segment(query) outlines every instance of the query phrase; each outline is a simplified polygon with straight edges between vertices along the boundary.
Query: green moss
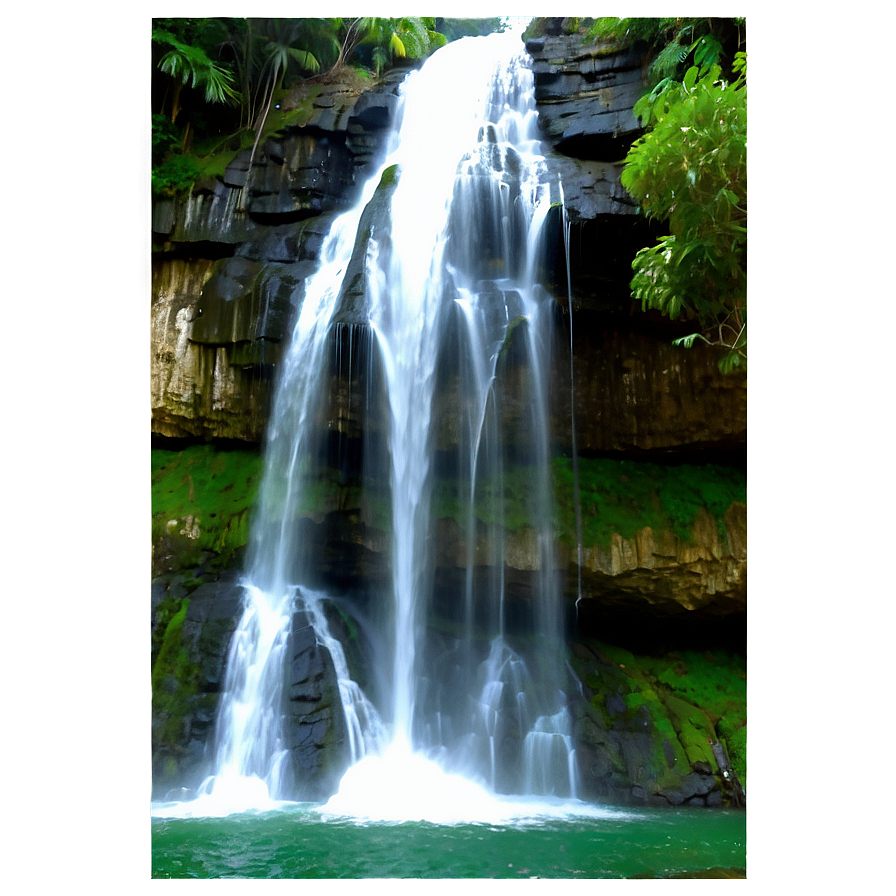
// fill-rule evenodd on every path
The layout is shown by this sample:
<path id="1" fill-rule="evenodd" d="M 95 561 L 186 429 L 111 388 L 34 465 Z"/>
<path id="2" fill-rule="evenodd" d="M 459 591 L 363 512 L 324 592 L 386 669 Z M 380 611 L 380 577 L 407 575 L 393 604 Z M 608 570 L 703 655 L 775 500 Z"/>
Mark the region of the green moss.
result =
<path id="1" fill-rule="evenodd" d="M 173 197 L 188 192 L 202 172 L 202 166 L 196 158 L 189 154 L 174 153 L 170 155 L 159 165 L 153 168 L 151 172 L 151 189 L 154 194 L 164 197 Z"/>
<path id="2" fill-rule="evenodd" d="M 509 322 L 505 331 L 505 335 L 499 353 L 499 361 L 503 361 L 506 357 L 507 353 L 515 338 L 518 330 L 522 325 L 528 325 L 528 318 L 524 315 L 520 315 Z M 524 331 L 526 326 L 523 326 Z"/>
<path id="3" fill-rule="evenodd" d="M 291 127 L 304 127 L 309 121 L 314 113 L 313 100 L 321 91 L 321 87 L 307 87 L 307 93 L 292 109 L 277 109 L 272 107 L 267 116 L 263 133 L 263 137 L 272 135 Z"/>
<path id="4" fill-rule="evenodd" d="M 727 716 L 745 721 L 746 691 L 746 667 L 744 658 L 726 651 L 680 651 L 661 657 L 646 657 L 641 660 L 641 667 L 651 676 L 673 693 L 704 710 L 713 722 Z"/>
<path id="5" fill-rule="evenodd" d="M 180 610 L 171 620 L 166 628 L 159 653 L 152 670 L 151 680 L 152 690 L 153 738 L 157 744 L 173 745 L 179 742 L 193 700 L 199 692 L 199 670 L 189 658 L 182 642 L 182 630 L 189 603 L 186 599 Z"/>
<path id="6" fill-rule="evenodd" d="M 391 187 L 397 183 L 398 175 L 398 164 L 387 167 L 382 173 L 379 187 L 384 188 Z"/>
<path id="7" fill-rule="evenodd" d="M 681 777 L 690 771 L 695 762 L 705 762 L 715 770 L 716 764 L 711 745 L 720 739 L 724 742 L 735 773 L 744 787 L 746 779 L 746 670 L 744 657 L 725 651 L 684 651 L 659 655 L 641 655 L 605 642 L 587 641 L 594 659 L 572 658 L 573 665 L 583 682 L 593 693 L 590 705 L 607 727 L 640 725 L 639 718 L 649 718 L 653 743 L 650 765 L 658 789 L 674 789 Z M 627 711 L 615 719 L 606 711 L 606 700 L 613 694 L 622 695 Z"/>
<path id="8" fill-rule="evenodd" d="M 178 452 L 155 448 L 151 454 L 152 516 L 153 545 L 166 544 L 166 550 L 175 551 L 180 555 L 180 569 L 189 566 L 205 551 L 213 552 L 224 564 L 240 548 L 248 543 L 251 510 L 254 505 L 263 469 L 263 461 L 259 452 L 252 450 L 222 450 L 206 445 L 191 447 Z"/>
<path id="9" fill-rule="evenodd" d="M 746 475 L 740 470 L 714 465 L 663 465 L 627 460 L 582 458 L 579 463 L 579 496 L 582 512 L 582 535 L 585 546 L 609 549 L 615 533 L 628 540 L 645 528 L 672 532 L 684 541 L 691 541 L 697 515 L 704 510 L 715 519 L 722 539 L 727 533 L 724 516 L 733 503 L 746 501 Z M 478 482 L 474 502 L 473 517 L 483 523 L 498 524 L 511 531 L 523 529 L 531 523 L 532 469 L 521 465 L 507 465 L 501 479 L 484 477 Z M 575 483 L 571 459 L 557 458 L 552 464 L 558 538 L 570 545 L 576 544 Z M 433 492 L 433 513 L 436 518 L 454 519 L 462 526 L 466 524 L 468 511 L 468 484 L 436 479 Z"/>
<path id="10" fill-rule="evenodd" d="M 732 713 L 719 721 L 717 728 L 720 738 L 724 741 L 732 767 L 742 787 L 746 790 L 747 782 L 747 732 L 745 719 L 740 720 L 737 713 Z"/>
<path id="11" fill-rule="evenodd" d="M 168 627 L 173 619 L 177 616 L 184 607 L 185 599 L 168 596 L 163 600 L 155 610 L 154 615 L 158 620 L 155 632 L 151 640 L 151 661 L 154 668 L 160 653 Z"/>
<path id="12" fill-rule="evenodd" d="M 631 538 L 641 529 L 648 527 L 658 530 L 670 529 L 681 539 L 691 541 L 694 523 L 701 509 L 707 510 L 715 519 L 721 535 L 725 535 L 724 515 L 733 502 L 746 502 L 746 475 L 740 470 L 712 465 L 665 465 L 626 460 L 580 458 L 579 463 L 579 496 L 582 512 L 582 535 L 585 545 L 608 548 L 615 533 L 626 539 Z M 560 536 L 570 544 L 576 543 L 575 498 L 575 482 L 572 461 L 566 457 L 554 460 L 553 467 Z"/>

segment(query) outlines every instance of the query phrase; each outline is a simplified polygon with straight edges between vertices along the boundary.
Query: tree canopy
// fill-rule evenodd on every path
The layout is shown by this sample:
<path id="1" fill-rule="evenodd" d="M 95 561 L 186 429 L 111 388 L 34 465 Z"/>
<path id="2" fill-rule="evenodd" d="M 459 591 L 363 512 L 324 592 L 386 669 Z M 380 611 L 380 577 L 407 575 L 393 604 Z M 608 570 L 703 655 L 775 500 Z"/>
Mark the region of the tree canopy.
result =
<path id="1" fill-rule="evenodd" d="M 701 75 L 698 66 L 690 67 L 682 80 L 644 98 L 635 109 L 652 127 L 631 147 L 622 175 L 622 182 L 648 215 L 668 223 L 670 233 L 637 253 L 633 265 L 632 292 L 645 308 L 655 308 L 673 318 L 686 316 L 698 322 L 702 330 L 678 341 L 689 347 L 697 338 L 723 350 L 719 368 L 728 372 L 746 361 L 747 322 L 746 86 L 746 59 L 740 53 L 738 75 L 734 81 L 723 80 L 716 64 Z"/>

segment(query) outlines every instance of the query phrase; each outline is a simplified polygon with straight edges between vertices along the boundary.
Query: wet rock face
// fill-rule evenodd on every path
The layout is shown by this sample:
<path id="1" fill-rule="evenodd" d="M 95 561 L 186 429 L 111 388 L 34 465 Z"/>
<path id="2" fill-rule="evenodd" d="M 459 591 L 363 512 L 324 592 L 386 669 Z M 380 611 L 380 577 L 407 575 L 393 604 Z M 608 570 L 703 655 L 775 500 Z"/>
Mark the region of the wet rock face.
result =
<path id="1" fill-rule="evenodd" d="M 572 661 L 581 677 L 581 698 L 572 702 L 576 756 L 582 798 L 619 805 L 636 805 L 709 807 L 726 805 L 743 806 L 743 792 L 732 780 L 730 767 L 713 720 L 703 709 L 652 679 L 647 687 L 641 670 L 611 661 L 594 642 L 573 644 Z M 745 706 L 734 701 L 731 705 L 735 713 L 745 712 Z"/>
<path id="2" fill-rule="evenodd" d="M 310 102 L 304 126 L 290 127 L 258 147 L 249 172 L 250 149 L 238 154 L 220 178 L 203 178 L 183 200 L 157 200 L 153 209 L 152 399 L 153 433 L 166 436 L 262 441 L 270 408 L 272 379 L 296 308 L 302 301 L 305 281 L 315 272 L 321 247 L 335 215 L 352 204 L 374 161 L 380 157 L 397 105 L 397 80 L 391 76 L 360 97 L 331 84 Z"/>
<path id="3" fill-rule="evenodd" d="M 167 661 L 172 670 L 158 685 L 164 696 L 154 694 L 153 731 L 153 795 L 162 799 L 169 788 L 186 784 L 194 791 L 211 771 L 216 711 L 224 681 L 224 671 L 231 638 L 241 616 L 243 591 L 236 574 L 227 574 L 217 581 L 202 584 L 191 593 L 181 631 L 177 659 Z M 156 590 L 161 591 L 164 586 L 157 582 Z"/>
<path id="4" fill-rule="evenodd" d="M 205 341 L 193 340 L 193 329 L 203 307 L 204 283 L 213 276 L 215 262 L 208 259 L 180 259 L 156 260 L 153 271 L 153 299 L 151 323 L 151 404 L 153 433 L 170 437 L 230 438 L 253 442 L 259 440 L 265 429 L 270 397 L 270 376 L 254 362 L 245 363 L 238 354 L 254 345 L 259 347 L 259 341 L 228 341 L 206 328 Z M 243 326 L 245 333 L 255 333 L 256 321 L 245 312 L 251 310 L 251 293 L 247 301 L 238 296 L 231 297 L 227 316 L 219 314 L 220 330 Z"/>
<path id="5" fill-rule="evenodd" d="M 305 611 L 300 609 L 294 614 L 289 637 L 286 690 L 287 702 L 285 726 L 285 740 L 291 756 L 291 781 L 287 788 L 302 800 L 317 801 L 326 799 L 337 790 L 339 781 L 350 762 L 347 730 L 332 659 L 326 647 L 317 642 L 314 631 Z"/>
<path id="6" fill-rule="evenodd" d="M 181 628 L 177 658 L 164 660 L 171 672 L 156 683 L 163 694 L 155 694 L 153 720 L 153 797 L 162 799 L 170 788 L 186 785 L 193 792 L 213 770 L 217 710 L 225 685 L 226 664 L 232 638 L 242 615 L 244 591 L 237 572 L 227 572 L 217 580 L 200 584 L 191 594 Z M 294 615 L 289 634 L 289 661 L 285 669 L 285 742 L 291 754 L 287 785 L 297 799 L 320 800 L 332 795 L 349 762 L 347 734 L 334 666 L 326 648 L 318 643 L 305 611 L 299 608 Z M 153 589 L 154 602 L 157 607 L 176 586 L 157 581 Z"/>
<path id="7" fill-rule="evenodd" d="M 377 156 L 398 104 L 396 78 L 354 98 L 335 87 L 316 97 L 304 127 L 293 127 L 261 144 L 246 188 L 248 156 L 238 155 L 221 180 L 199 185 L 184 204 L 158 203 L 155 212 L 157 234 L 165 239 L 154 265 L 152 328 L 152 431 L 164 436 L 263 440 L 270 408 L 272 381 L 289 326 L 334 215 L 355 195 L 371 161 Z M 742 377 L 720 377 L 713 353 L 700 344 L 686 351 L 669 343 L 689 331 L 665 320 L 646 328 L 647 316 L 631 302 L 628 286 L 634 253 L 653 238 L 618 180 L 622 157 L 639 129 L 630 109 L 642 90 L 639 58 L 558 33 L 530 43 L 540 119 L 546 136 L 548 166 L 564 188 L 564 203 L 571 225 L 569 247 L 572 282 L 568 284 L 559 211 L 549 223 L 547 286 L 558 299 L 557 351 L 551 400 L 552 425 L 557 450 L 571 450 L 571 410 L 575 412 L 579 452 L 663 453 L 738 448 L 744 445 L 746 393 Z M 346 279 L 338 321 L 363 327 L 366 318 L 359 251 Z M 511 439 L 526 441 L 527 427 L 514 424 L 513 407 L 525 408 L 526 371 L 509 366 L 501 383 Z M 378 417 L 339 408 L 339 430 L 360 433 Z M 438 415 L 440 449 L 452 449 L 451 414 Z M 568 381 L 569 310 L 574 334 L 574 389 Z M 449 412 L 453 403 L 449 377 L 438 400 Z M 383 189 L 373 205 L 381 204 L 389 190 Z M 381 211 L 372 209 L 365 226 Z"/>
<path id="8" fill-rule="evenodd" d="M 678 330 L 662 321 L 654 331 L 643 329 L 634 321 L 600 319 L 596 312 L 573 313 L 575 387 L 569 392 L 568 366 L 556 364 L 552 407 L 555 433 L 570 432 L 570 408 L 574 409 L 578 450 L 584 454 L 620 453 L 629 456 L 672 456 L 686 452 L 693 455 L 715 451 L 735 453 L 746 445 L 746 377 L 741 374 L 720 375 L 716 351 L 700 343 L 687 350 L 671 344 Z M 568 360 L 568 349 L 564 345 L 559 354 Z"/>
<path id="9" fill-rule="evenodd" d="M 636 214 L 636 206 L 620 183 L 622 162 L 632 142 L 641 132 L 639 121 L 633 115 L 632 108 L 645 89 L 641 73 L 641 56 L 630 50 L 618 52 L 607 46 L 586 41 L 582 36 L 557 34 L 530 40 L 526 46 L 531 56 L 540 127 L 550 148 L 546 155 L 548 168 L 563 186 L 564 205 L 572 221 L 588 221 L 605 215 L 626 216 Z"/>
<path id="10" fill-rule="evenodd" d="M 646 88 L 641 73 L 642 55 L 632 50 L 618 51 L 611 46 L 586 40 L 581 34 L 542 37 L 528 41 L 526 47 L 531 56 L 540 126 L 546 137 L 565 155 L 583 159 L 620 160 L 641 131 L 639 122 L 631 110 Z"/>

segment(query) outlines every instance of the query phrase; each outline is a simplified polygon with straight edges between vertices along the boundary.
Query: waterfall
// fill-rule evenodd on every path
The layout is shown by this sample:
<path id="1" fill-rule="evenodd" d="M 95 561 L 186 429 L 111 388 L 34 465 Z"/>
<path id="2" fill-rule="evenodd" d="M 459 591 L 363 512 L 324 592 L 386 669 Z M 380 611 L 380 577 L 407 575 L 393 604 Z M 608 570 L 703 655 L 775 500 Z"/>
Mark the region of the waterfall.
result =
<path id="1" fill-rule="evenodd" d="M 569 342 L 570 410 L 571 445 L 573 469 L 573 497 L 575 508 L 577 551 L 577 597 L 575 605 L 577 614 L 582 595 L 582 574 L 583 552 L 582 522 L 575 412 L 574 344 L 572 282 L 570 260 L 570 237 L 571 225 L 567 211 L 561 181 L 560 188 L 564 248 L 565 254 L 565 266 L 567 281 L 567 297 L 569 320 Z"/>
<path id="2" fill-rule="evenodd" d="M 436 791 L 471 801 L 477 787 L 493 793 L 576 796 L 575 765 L 565 691 L 570 679 L 563 652 L 561 589 L 556 574 L 548 401 L 554 302 L 539 282 L 541 235 L 551 202 L 551 190 L 539 142 L 531 70 L 517 34 L 457 40 L 437 52 L 402 84 L 399 132 L 394 147 L 354 210 L 337 219 L 324 246 L 320 270 L 309 283 L 281 373 L 268 437 L 267 466 L 247 565 L 246 610 L 233 641 L 218 726 L 217 769 L 209 793 L 225 779 L 259 782 L 271 798 L 289 797 L 280 791 L 284 736 L 281 718 L 284 641 L 297 601 L 304 603 L 318 638 L 334 659 L 352 747 L 352 765 L 327 809 L 350 814 L 369 812 L 369 800 L 395 799 L 399 782 L 418 799 L 433 800 Z M 386 396 L 385 444 L 367 471 L 387 470 L 391 505 L 391 581 L 378 600 L 387 607 L 377 662 L 388 669 L 386 692 L 378 711 L 351 679 L 340 647 L 327 630 L 318 593 L 304 586 L 299 525 L 305 482 L 324 461 L 316 421 L 326 391 L 323 372 L 342 322 L 337 314 L 349 268 L 361 258 L 366 317 Z M 434 499 L 452 501 L 466 565 L 455 581 L 438 581 Z M 361 218 L 378 184 L 393 177 L 386 222 Z M 453 452 L 436 445 L 435 429 L 450 417 L 456 437 Z M 529 570 L 525 595 L 516 594 L 504 571 L 513 566 Z M 413 799 L 393 811 L 424 817 Z M 449 638 L 432 625 L 437 618 L 459 633 Z"/>

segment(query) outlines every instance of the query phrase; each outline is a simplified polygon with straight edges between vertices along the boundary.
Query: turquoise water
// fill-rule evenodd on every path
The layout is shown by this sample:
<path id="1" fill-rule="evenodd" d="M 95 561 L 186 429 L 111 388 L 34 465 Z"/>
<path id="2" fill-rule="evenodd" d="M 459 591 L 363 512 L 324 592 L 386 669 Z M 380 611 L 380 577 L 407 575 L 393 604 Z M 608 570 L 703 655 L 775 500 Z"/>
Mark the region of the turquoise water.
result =
<path id="1" fill-rule="evenodd" d="M 609 811 L 601 817 L 564 819 L 512 825 L 440 825 L 417 822 L 363 824 L 346 820 L 323 820 L 312 805 L 297 804 L 277 811 L 212 818 L 154 818 L 152 822 L 152 874 L 153 878 L 629 878 L 637 875 L 663 877 L 713 868 L 746 869 L 746 817 L 744 811 L 692 809 Z"/>

